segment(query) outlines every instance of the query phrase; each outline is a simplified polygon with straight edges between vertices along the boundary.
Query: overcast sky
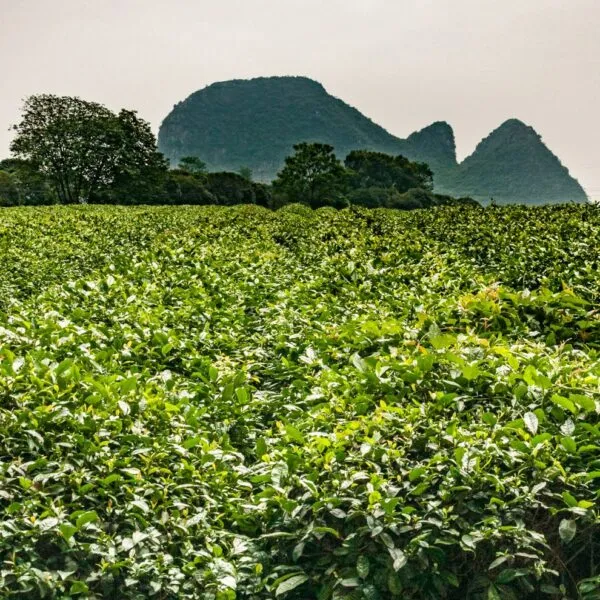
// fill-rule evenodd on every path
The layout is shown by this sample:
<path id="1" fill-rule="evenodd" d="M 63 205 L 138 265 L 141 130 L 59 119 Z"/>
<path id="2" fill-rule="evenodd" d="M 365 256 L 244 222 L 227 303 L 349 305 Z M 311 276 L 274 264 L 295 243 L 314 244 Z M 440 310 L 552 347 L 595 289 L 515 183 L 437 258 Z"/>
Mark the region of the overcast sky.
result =
<path id="1" fill-rule="evenodd" d="M 471 153 L 478 141 L 507 118 L 516 117 L 533 126 L 594 199 L 600 196 L 600 0 L 0 0 L 0 157 L 8 156 L 9 125 L 18 121 L 22 99 L 37 92 L 73 95 L 103 103 L 112 109 L 135 108 L 156 130 L 173 105 L 194 91 L 216 81 L 265 75 L 306 75 L 320 81 L 329 92 L 351 104 L 395 135 L 403 137 L 436 120 L 448 120 L 455 130 L 459 159 Z"/>

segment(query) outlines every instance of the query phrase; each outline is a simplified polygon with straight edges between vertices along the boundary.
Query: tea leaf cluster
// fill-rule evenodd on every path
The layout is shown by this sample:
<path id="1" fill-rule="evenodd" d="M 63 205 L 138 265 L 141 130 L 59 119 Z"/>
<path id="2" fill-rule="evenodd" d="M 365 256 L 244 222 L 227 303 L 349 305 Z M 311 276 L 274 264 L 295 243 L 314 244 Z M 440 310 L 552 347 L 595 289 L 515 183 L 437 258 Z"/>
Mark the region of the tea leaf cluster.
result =
<path id="1" fill-rule="evenodd" d="M 600 412 L 599 211 L 589 206 L 479 208 L 464 206 L 417 211 L 311 208 L 293 205 L 274 212 L 257 206 L 153 207 L 65 206 L 3 209 L 0 218 L 0 598 L 213 600 L 282 598 L 296 600 L 600 598 L 598 498 L 600 487 Z"/>

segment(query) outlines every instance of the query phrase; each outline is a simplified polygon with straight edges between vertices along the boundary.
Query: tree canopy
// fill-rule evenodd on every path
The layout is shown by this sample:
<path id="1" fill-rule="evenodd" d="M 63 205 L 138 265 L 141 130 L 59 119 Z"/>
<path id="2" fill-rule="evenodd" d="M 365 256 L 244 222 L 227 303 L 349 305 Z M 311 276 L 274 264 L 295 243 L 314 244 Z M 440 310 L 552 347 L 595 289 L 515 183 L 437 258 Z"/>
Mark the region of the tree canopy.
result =
<path id="1" fill-rule="evenodd" d="M 63 203 L 89 202 L 97 192 L 101 192 L 116 182 L 122 185 L 130 184 L 134 180 L 147 179 L 151 171 L 166 171 L 166 161 L 156 149 L 156 141 L 148 123 L 138 118 L 135 111 L 123 110 L 116 114 L 100 104 L 74 97 L 43 94 L 31 96 L 24 103 L 22 121 L 14 127 L 16 136 L 11 145 L 11 150 L 16 157 L 27 160 L 52 181 L 59 200 Z"/>
<path id="2" fill-rule="evenodd" d="M 413 162 L 401 155 L 395 156 L 364 150 L 351 152 L 345 159 L 345 166 L 336 158 L 333 147 L 326 144 L 316 143 L 301 143 L 294 147 L 295 153 L 286 159 L 284 167 L 273 184 L 274 205 L 280 206 L 288 202 L 306 203 L 314 208 L 327 205 L 341 207 L 351 204 L 372 208 L 381 207 L 407 209 L 421 208 L 457 202 L 452 198 L 433 193 L 433 173 L 425 163 Z M 471 199 L 461 199 L 461 203 L 469 203 Z"/>
<path id="3" fill-rule="evenodd" d="M 433 173 L 427 164 L 411 161 L 401 155 L 395 156 L 378 152 L 361 150 L 350 152 L 345 160 L 345 165 L 351 172 L 352 188 L 360 188 L 379 187 L 383 188 L 394 187 L 398 192 L 403 193 L 413 188 L 418 188 L 433 191 Z"/>
<path id="4" fill-rule="evenodd" d="M 342 196 L 346 171 L 335 155 L 333 146 L 319 143 L 301 143 L 294 146 L 294 154 L 285 159 L 285 165 L 273 183 L 274 189 L 285 196 L 289 202 L 303 202 L 315 207 L 332 204 Z"/>
<path id="5" fill-rule="evenodd" d="M 52 204 L 56 202 L 56 196 L 47 178 L 29 161 L 15 158 L 0 160 L 0 181 L 4 182 L 0 186 L 0 205 L 35 205 Z"/>
<path id="6" fill-rule="evenodd" d="M 187 171 L 189 173 L 198 175 L 207 173 L 207 168 L 206 163 L 196 156 L 187 156 L 183 157 L 179 160 L 178 167 L 181 170 Z"/>
<path id="7" fill-rule="evenodd" d="M 0 162 L 0 205 L 64 203 L 131 204 L 256 204 L 275 209 L 289 203 L 303 203 L 315 208 L 326 206 L 342 207 L 352 204 L 363 206 L 410 209 L 427 207 L 455 201 L 433 193 L 433 175 L 428 166 L 405 158 L 367 150 L 351 151 L 343 164 L 337 157 L 333 146 L 319 142 L 295 144 L 293 155 L 286 157 L 284 166 L 271 186 L 252 181 L 252 171 L 243 165 L 238 172 L 209 172 L 206 163 L 198 156 L 183 156 L 175 169 L 169 170 L 167 160 L 156 150 L 156 143 L 148 123 L 138 118 L 134 111 L 122 110 L 115 114 L 100 104 L 66 96 L 39 95 L 26 99 L 21 123 L 14 128 L 17 134 L 11 146 L 15 158 Z"/>

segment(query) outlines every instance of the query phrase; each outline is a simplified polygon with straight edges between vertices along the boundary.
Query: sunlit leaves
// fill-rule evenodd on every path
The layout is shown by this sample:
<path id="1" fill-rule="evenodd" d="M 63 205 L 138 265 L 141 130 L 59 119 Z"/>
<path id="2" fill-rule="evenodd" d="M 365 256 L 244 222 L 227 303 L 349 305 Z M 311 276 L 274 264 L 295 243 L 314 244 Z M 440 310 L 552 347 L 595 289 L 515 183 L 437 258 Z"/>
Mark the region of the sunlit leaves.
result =
<path id="1" fill-rule="evenodd" d="M 565 588 L 564 597 L 576 596 L 574 580 L 593 597 L 590 557 L 598 554 L 597 496 L 600 482 L 598 268 L 598 213 L 587 207 L 535 209 L 449 209 L 413 212 L 312 210 L 291 205 L 275 213 L 255 207 L 142 208 L 83 207 L 4 211 L 0 225 L 0 456 L 0 555 L 0 596 L 157 598 L 224 599 L 335 599 L 536 597 Z"/>
<path id="2" fill-rule="evenodd" d="M 539 422 L 537 417 L 535 413 L 531 412 L 527 412 L 524 416 L 524 421 L 526 427 L 532 435 L 536 435 L 538 430 Z"/>

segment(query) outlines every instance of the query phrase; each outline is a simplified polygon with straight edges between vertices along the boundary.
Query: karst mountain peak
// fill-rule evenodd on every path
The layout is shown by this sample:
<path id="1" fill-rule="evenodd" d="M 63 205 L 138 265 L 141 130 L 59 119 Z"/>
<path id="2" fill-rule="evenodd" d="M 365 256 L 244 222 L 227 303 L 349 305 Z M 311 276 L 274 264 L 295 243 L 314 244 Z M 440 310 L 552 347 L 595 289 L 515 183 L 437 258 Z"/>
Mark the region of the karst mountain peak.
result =
<path id="1" fill-rule="evenodd" d="M 492 198 L 498 203 L 587 201 L 586 192 L 544 143 L 537 132 L 518 118 L 510 117 L 479 143 L 472 154 L 459 164 L 456 157 L 455 136 L 451 124 L 442 120 L 436 121 L 402 139 L 395 136 L 350 105 L 330 94 L 320 82 L 305 76 L 274 76 L 216 82 L 195 92 L 177 104 L 161 124 L 158 140 L 160 149 L 174 165 L 182 156 L 198 156 L 214 171 L 250 168 L 258 181 L 273 180 L 296 143 L 319 142 L 332 145 L 341 159 L 357 148 L 404 155 L 409 159 L 428 163 L 433 170 L 436 191 L 459 196 L 469 196 L 486 203 Z"/>

